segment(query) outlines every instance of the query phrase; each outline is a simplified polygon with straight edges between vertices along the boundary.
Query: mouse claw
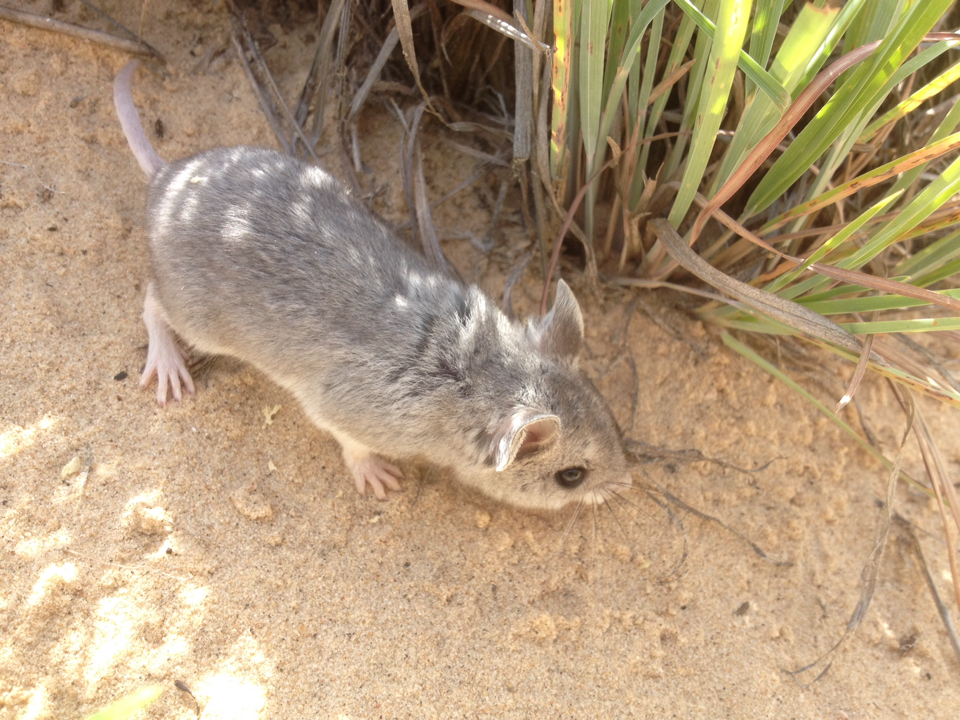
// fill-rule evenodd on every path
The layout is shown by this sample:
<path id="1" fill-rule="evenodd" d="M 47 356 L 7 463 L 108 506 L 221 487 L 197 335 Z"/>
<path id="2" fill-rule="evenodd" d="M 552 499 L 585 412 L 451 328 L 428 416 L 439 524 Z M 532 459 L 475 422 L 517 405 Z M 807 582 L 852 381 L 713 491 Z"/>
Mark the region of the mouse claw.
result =
<path id="1" fill-rule="evenodd" d="M 181 388 L 181 381 L 185 390 L 192 396 L 195 392 L 195 387 L 181 355 L 172 364 L 164 362 L 155 363 L 152 365 L 148 363 L 141 377 L 140 386 L 143 390 L 148 384 L 155 373 L 157 377 L 157 400 L 159 405 L 163 407 L 167 404 L 168 386 L 174 400 L 178 402 L 182 401 L 183 394 Z"/>
<path id="2" fill-rule="evenodd" d="M 377 499 L 384 501 L 387 497 L 387 490 L 398 492 L 402 490 L 398 480 L 404 476 L 398 467 L 371 453 L 360 455 L 353 453 L 348 454 L 345 449 L 344 458 L 354 477 L 356 488 L 361 495 L 365 494 L 366 487 L 369 485 Z"/>

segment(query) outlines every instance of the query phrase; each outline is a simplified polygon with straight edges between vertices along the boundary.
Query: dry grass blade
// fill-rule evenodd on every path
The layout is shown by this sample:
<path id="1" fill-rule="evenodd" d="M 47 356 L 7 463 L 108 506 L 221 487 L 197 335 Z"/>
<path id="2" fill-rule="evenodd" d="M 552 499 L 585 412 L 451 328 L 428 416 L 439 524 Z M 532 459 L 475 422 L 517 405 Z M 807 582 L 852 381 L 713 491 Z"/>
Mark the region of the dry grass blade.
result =
<path id="1" fill-rule="evenodd" d="M 920 356 L 942 379 L 946 384 L 954 390 L 960 393 L 960 382 L 938 361 L 931 352 L 905 334 L 899 333 L 894 335 L 895 339 Z M 925 368 L 927 376 L 931 375 L 929 368 Z M 911 371 L 916 375 L 925 374 Z"/>
<path id="2" fill-rule="evenodd" d="M 496 202 L 494 207 L 489 225 L 482 241 L 479 243 L 481 251 L 486 253 L 493 249 L 494 243 L 493 236 L 500 221 L 500 217 L 509 185 L 508 180 L 503 180 L 500 185 Z"/>
<path id="3" fill-rule="evenodd" d="M 432 219 L 429 200 L 426 191 L 426 182 L 423 169 L 422 151 L 418 136 L 419 126 L 426 104 L 421 104 L 417 109 L 414 122 L 410 125 L 410 178 L 412 187 L 413 201 L 411 212 L 415 213 L 415 217 L 425 255 L 436 269 L 453 278 L 461 279 L 457 270 L 443 255 Z"/>
<path id="4" fill-rule="evenodd" d="M 938 448 L 931 435 L 922 415 L 918 412 L 916 434 L 926 468 L 935 492 L 949 558 L 955 599 L 958 608 L 960 608 L 960 573 L 958 567 L 956 551 L 947 511 L 948 502 L 955 526 L 960 530 L 960 508 L 956 492 L 951 482 L 941 455 Z"/>
<path id="5" fill-rule="evenodd" d="M 466 8 L 485 13 L 494 17 L 506 24 L 511 24 L 512 20 L 511 16 L 499 8 L 482 0 L 453 0 L 453 2 Z"/>
<path id="6" fill-rule="evenodd" d="M 798 304 L 741 282 L 716 269 L 689 248 L 673 227 L 664 219 L 656 218 L 649 223 L 660 241 L 676 262 L 687 270 L 712 286 L 719 289 L 780 323 L 799 330 L 812 336 L 840 346 L 859 354 L 863 348 L 854 336 L 835 323 L 817 313 Z M 873 361 L 882 363 L 879 357 L 874 356 Z"/>
<path id="7" fill-rule="evenodd" d="M 864 340 L 864 345 L 853 376 L 847 390 L 838 403 L 835 409 L 837 414 L 852 400 L 867 370 L 874 340 L 875 335 L 867 335 Z"/>
<path id="8" fill-rule="evenodd" d="M 166 63 L 164 56 L 157 50 L 141 40 L 129 40 L 115 36 L 105 32 L 90 29 L 68 23 L 3 6 L 0 6 L 0 19 L 23 24 L 27 26 L 59 33 L 123 51 L 139 55 L 153 56 Z"/>
<path id="9" fill-rule="evenodd" d="M 666 93 L 682 78 L 690 71 L 696 61 L 693 59 L 678 67 L 653 88 L 648 101 L 648 105 L 652 105 L 657 99 Z M 687 134 L 690 134 L 688 130 Z"/>
<path id="10" fill-rule="evenodd" d="M 902 392 L 896 383 L 889 381 L 890 386 L 900 402 L 906 414 L 905 426 L 893 465 L 888 477 L 882 513 L 875 531 L 874 544 L 861 572 L 861 587 L 860 596 L 843 633 L 838 641 L 825 653 L 808 665 L 793 671 L 785 671 L 799 681 L 798 676 L 824 665 L 817 674 L 807 685 L 815 683 L 824 676 L 832 663 L 832 657 L 858 627 L 865 616 L 873 597 L 893 514 L 893 502 L 905 444 L 914 427 L 915 411 L 915 404 L 909 393 Z"/>
<path id="11" fill-rule="evenodd" d="M 753 176 L 767 158 L 779 145 L 793 127 L 802 117 L 818 97 L 845 71 L 867 57 L 880 45 L 880 40 L 866 45 L 853 51 L 836 61 L 826 70 L 820 73 L 804 90 L 791 105 L 788 111 L 777 124 L 756 146 L 698 215 L 691 232 L 691 246 L 698 237 L 707 219 L 738 191 L 749 178 Z"/>
<path id="12" fill-rule="evenodd" d="M 923 574 L 943 625 L 948 635 L 956 657 L 960 662 L 960 642 L 951 618 L 949 609 L 940 597 L 936 584 L 923 555 L 921 546 L 912 525 L 905 518 L 894 512 L 894 520 L 898 522 L 906 533 L 914 558 Z"/>
<path id="13" fill-rule="evenodd" d="M 495 155 L 484 152 L 468 145 L 450 140 L 444 139 L 445 144 L 463 154 L 478 160 L 485 164 L 493 164 L 502 167 L 510 167 L 510 163 L 499 153 Z M 457 125 L 463 125 L 463 123 L 457 123 Z M 505 150 L 500 150 L 505 154 Z"/>
<path id="14" fill-rule="evenodd" d="M 882 292 L 921 300 L 927 303 L 960 312 L 960 300 L 943 294 L 903 282 L 868 274 L 860 271 L 841 268 L 813 261 L 805 266 L 826 277 L 852 285 L 864 287 Z M 719 222 L 738 233 L 746 240 L 792 263 L 797 267 L 804 265 L 806 261 L 779 251 L 743 226 L 721 210 L 714 210 L 713 214 Z"/>
<path id="15" fill-rule="evenodd" d="M 794 564 L 790 561 L 773 559 L 754 542 L 716 517 L 699 510 L 683 501 L 674 495 L 661 488 L 657 487 L 656 491 L 668 502 L 690 513 L 703 520 L 716 524 L 748 545 L 754 553 L 764 560 L 778 567 L 789 567 Z"/>
<path id="16" fill-rule="evenodd" d="M 335 0 L 328 9 L 322 26 L 315 55 L 293 114 L 296 123 L 302 128 L 307 117 L 312 99 L 316 98 L 314 125 L 314 132 L 311 139 L 314 145 L 318 141 L 320 132 L 316 132 L 317 126 L 322 131 L 324 108 L 327 91 L 327 84 L 330 77 L 331 48 L 334 33 L 338 25 L 338 18 L 342 12 L 344 0 Z"/>
<path id="17" fill-rule="evenodd" d="M 469 9 L 463 14 L 472 18 L 503 35 L 504 37 L 520 43 L 532 50 L 545 54 L 549 53 L 549 48 L 533 39 L 527 31 L 518 29 L 508 15 L 506 20 L 499 16 L 486 11 Z"/>
<path id="18" fill-rule="evenodd" d="M 431 202 L 429 206 L 431 211 L 436 208 L 447 200 L 456 195 L 471 185 L 482 177 L 486 172 L 486 163 L 481 163 L 471 177 L 463 181 L 443 196 Z M 398 226 L 398 229 L 407 229 L 415 225 L 414 220 L 409 220 Z"/>
<path id="19" fill-rule="evenodd" d="M 399 168 L 401 181 L 410 218 L 410 224 L 416 235 L 417 221 L 414 199 L 413 184 L 413 153 L 414 145 L 411 127 L 414 123 L 418 124 L 425 108 L 423 102 L 412 111 L 412 118 L 408 118 L 391 98 L 389 107 L 402 126 L 402 132 L 399 145 Z"/>
<path id="20" fill-rule="evenodd" d="M 889 180 L 913 168 L 924 164 L 960 148 L 960 133 L 956 133 L 938 142 L 903 156 L 894 161 L 873 170 L 866 174 L 834 188 L 817 198 L 793 208 L 762 228 L 761 234 L 766 234 L 799 218 L 817 211 L 865 189 Z"/>
<path id="21" fill-rule="evenodd" d="M 626 287 L 636 287 L 646 289 L 669 289 L 693 295 L 717 302 L 724 303 L 728 302 L 726 298 L 719 294 L 665 281 L 647 280 L 649 279 L 622 276 L 604 277 L 605 282 L 610 285 Z"/>
<path id="22" fill-rule="evenodd" d="M 279 145 L 288 154 L 293 155 L 293 148 L 280 126 L 278 113 L 271 100 L 263 92 L 262 88 L 255 75 L 237 33 L 236 29 L 230 36 L 250 84 L 257 96 L 262 110 L 275 134 Z"/>
<path id="23" fill-rule="evenodd" d="M 265 84 L 271 98 L 270 106 L 272 113 L 277 113 L 290 127 L 292 132 L 291 139 L 296 138 L 300 141 L 315 164 L 321 164 L 312 145 L 305 136 L 300 125 L 295 119 L 283 97 L 257 43 L 250 34 L 242 17 L 232 0 L 227 1 L 232 13 L 233 37 L 235 46 L 241 46 L 239 38 L 242 38 L 242 45 L 252 56 L 259 75 L 249 66 L 245 53 L 238 50 L 245 65 L 248 69 L 248 77 L 256 78 L 258 85 Z M 294 143 L 286 140 L 286 134 L 284 144 L 290 154 L 294 154 Z M 270 121 L 276 132 L 279 124 L 275 118 Z M 263 96 L 258 89 L 258 95 Z"/>
<path id="24" fill-rule="evenodd" d="M 365 102 L 374 84 L 378 79 L 390 56 L 400 39 L 398 30 L 396 26 L 389 33 L 374 62 L 371 66 L 364 81 L 354 96 L 351 106 L 346 119 L 348 123 L 353 121 Z M 411 9 L 409 14 L 411 20 L 415 19 L 427 9 L 425 4 L 421 3 Z"/>
<path id="25" fill-rule="evenodd" d="M 551 279 L 556 268 L 563 240 L 567 231 L 572 228 L 574 215 L 592 184 L 607 169 L 615 164 L 617 158 L 611 158 L 586 181 L 578 192 L 565 216 L 563 224 L 554 244 L 548 267 L 541 299 L 540 314 L 545 314 Z M 589 242 L 582 233 L 577 235 L 583 244 L 588 257 L 588 282 L 591 269 L 596 273 L 596 262 Z"/>
<path id="26" fill-rule="evenodd" d="M 514 162 L 523 161 L 529 158 L 531 153 L 533 125 L 533 51 L 518 42 L 515 46 L 515 72 L 516 94 L 513 154 Z M 527 11 L 525 3 L 517 3 L 517 16 L 521 21 L 526 20 L 524 16 Z"/>
<path id="27" fill-rule="evenodd" d="M 404 57 L 414 77 L 415 82 L 422 96 L 431 110 L 435 112 L 428 95 L 422 85 L 414 47 L 411 13 L 405 0 L 392 0 L 392 6 L 394 11 L 395 25 L 399 35 Z"/>
<path id="28" fill-rule="evenodd" d="M 695 449 L 677 450 L 655 446 L 635 440 L 626 440 L 627 450 L 636 462 L 643 464 L 668 461 L 676 461 L 689 463 L 696 462 L 709 462 L 725 469 L 729 469 L 746 474 L 751 474 L 764 471 L 775 461 L 784 458 L 776 457 L 756 468 L 750 469 L 740 467 L 722 460 L 712 458 Z"/>

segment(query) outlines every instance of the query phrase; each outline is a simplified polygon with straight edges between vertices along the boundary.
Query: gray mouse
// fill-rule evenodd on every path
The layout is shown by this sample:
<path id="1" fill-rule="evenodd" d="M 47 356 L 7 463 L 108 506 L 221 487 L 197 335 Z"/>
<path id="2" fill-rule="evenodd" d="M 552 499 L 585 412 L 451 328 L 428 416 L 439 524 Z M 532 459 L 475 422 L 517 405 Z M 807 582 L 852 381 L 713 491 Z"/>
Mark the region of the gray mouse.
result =
<path id="1" fill-rule="evenodd" d="M 164 406 L 169 392 L 177 400 L 195 388 L 176 337 L 203 353 L 232 356 L 252 365 L 297 397 L 309 419 L 336 438 L 361 495 L 368 485 L 379 499 L 400 488 L 401 471 L 386 459 L 418 459 L 452 469 L 461 481 L 498 500 L 529 509 L 559 509 L 571 503 L 597 504 L 632 484 L 618 426 L 601 394 L 577 366 L 583 339 L 583 318 L 571 289 L 559 280 L 554 306 L 545 317 L 522 324 L 506 317 L 484 293 L 434 270 L 326 171 L 276 151 L 249 147 L 217 148 L 166 165 L 149 144 L 132 101 L 131 82 L 138 63 L 132 60 L 118 73 L 113 97 L 123 131 L 140 166 L 149 177 L 147 220 L 152 278 L 146 292 L 143 316 L 150 340 L 141 388 L 158 376 L 157 400 Z"/>

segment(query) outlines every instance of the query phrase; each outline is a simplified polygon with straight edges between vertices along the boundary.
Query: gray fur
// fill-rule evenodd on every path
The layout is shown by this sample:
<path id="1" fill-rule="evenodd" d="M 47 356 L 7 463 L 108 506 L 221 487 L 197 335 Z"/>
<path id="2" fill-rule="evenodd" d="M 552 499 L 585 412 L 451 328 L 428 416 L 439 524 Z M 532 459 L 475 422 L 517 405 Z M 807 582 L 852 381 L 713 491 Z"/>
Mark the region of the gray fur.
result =
<path id="1" fill-rule="evenodd" d="M 466 286 L 433 270 L 333 177 L 316 167 L 271 150 L 239 147 L 214 149 L 161 167 L 151 180 L 147 206 L 151 264 L 155 291 L 164 319 L 183 340 L 203 352 L 233 356 L 252 364 L 296 396 L 313 422 L 348 445 L 347 440 L 388 458 L 418 458 L 453 469 L 460 480 L 495 498 L 526 508 L 558 508 L 575 501 L 599 502 L 612 489 L 630 482 L 618 429 L 602 396 L 576 366 L 584 323 L 570 288 L 560 281 L 554 310 L 541 321 L 522 325 L 509 319 L 476 286 Z M 569 466 L 587 468 L 587 480 L 575 488 L 562 488 L 555 475 Z"/>

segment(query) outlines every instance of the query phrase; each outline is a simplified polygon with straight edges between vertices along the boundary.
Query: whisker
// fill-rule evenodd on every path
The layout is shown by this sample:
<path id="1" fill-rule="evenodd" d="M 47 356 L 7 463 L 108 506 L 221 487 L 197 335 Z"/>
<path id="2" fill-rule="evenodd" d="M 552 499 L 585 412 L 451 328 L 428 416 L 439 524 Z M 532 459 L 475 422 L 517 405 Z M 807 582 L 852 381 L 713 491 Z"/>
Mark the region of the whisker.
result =
<path id="1" fill-rule="evenodd" d="M 657 522 L 656 518 L 642 508 L 637 504 L 623 497 L 620 493 L 612 492 L 611 496 L 619 505 L 624 512 L 637 527 L 643 529 L 643 526 L 637 516 L 631 512 L 631 509 L 640 514 L 644 515 L 652 521 Z"/>
<path id="2" fill-rule="evenodd" d="M 655 503 L 666 511 L 671 519 L 680 529 L 683 542 L 683 550 L 680 558 L 672 569 L 660 578 L 660 583 L 665 583 L 678 576 L 688 556 L 688 538 L 682 520 L 672 509 L 667 501 L 658 499 L 650 489 L 645 488 L 644 491 Z M 665 496 L 668 494 L 658 486 L 656 490 Z"/>
<path id="3" fill-rule="evenodd" d="M 657 522 L 660 520 L 648 512 L 641 506 L 637 503 L 630 500 L 619 493 L 615 491 L 611 493 L 617 498 L 619 502 L 634 509 L 639 513 L 643 514 L 652 521 Z M 632 515 L 628 514 L 633 520 L 639 524 L 639 521 Z"/>
<path id="4" fill-rule="evenodd" d="M 593 503 L 591 506 L 592 511 L 593 523 L 593 534 L 594 542 L 598 544 L 600 543 L 599 534 L 599 527 L 597 519 L 597 503 Z"/>
<path id="5" fill-rule="evenodd" d="M 629 537 L 626 532 L 623 526 L 605 495 L 602 494 L 601 497 L 604 504 L 611 513 L 625 540 L 628 541 L 629 546 Z"/>
<path id="6" fill-rule="evenodd" d="M 576 508 L 574 510 L 573 514 L 564 531 L 561 538 L 561 546 L 563 545 L 581 513 L 585 503 L 584 499 L 582 497 L 577 504 Z"/>

